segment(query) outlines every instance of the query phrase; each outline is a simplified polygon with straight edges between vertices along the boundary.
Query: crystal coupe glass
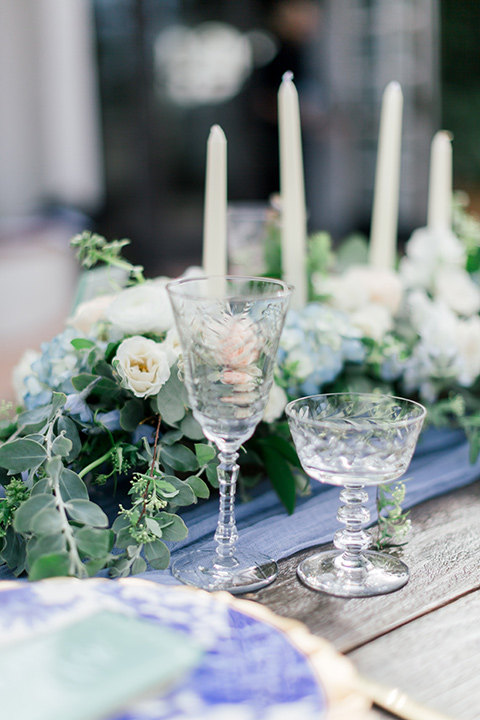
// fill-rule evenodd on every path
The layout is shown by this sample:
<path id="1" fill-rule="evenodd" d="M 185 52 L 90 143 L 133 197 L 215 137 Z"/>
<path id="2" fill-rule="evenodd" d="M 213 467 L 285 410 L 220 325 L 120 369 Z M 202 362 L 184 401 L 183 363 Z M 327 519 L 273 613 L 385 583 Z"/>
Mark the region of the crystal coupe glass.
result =
<path id="1" fill-rule="evenodd" d="M 281 281 L 259 278 L 223 276 L 174 280 L 167 285 L 182 348 L 185 382 L 194 417 L 199 423 L 206 437 L 216 445 L 219 451 L 218 475 L 220 498 L 219 517 L 212 550 L 197 550 L 184 554 L 172 564 L 172 573 L 185 583 L 209 590 L 228 590 L 234 594 L 258 589 L 274 580 L 278 571 L 275 560 L 236 545 L 238 537 L 235 518 L 235 490 L 239 467 L 237 461 L 239 447 L 253 435 L 255 428 L 262 418 L 272 384 L 276 354 L 292 288 Z"/>
<path id="2" fill-rule="evenodd" d="M 345 503 L 339 508 L 337 519 L 346 527 L 334 534 L 335 549 L 318 553 L 304 560 L 296 571 L 303 583 L 314 589 L 342 597 L 360 597 L 384 594 L 398 589 L 407 583 L 409 575 L 407 565 L 388 554 L 368 550 L 372 537 L 363 529 L 368 523 L 371 514 L 364 504 L 368 497 L 364 487 L 392 482 L 404 474 L 412 458 L 426 413 L 424 406 L 410 400 L 378 394 L 339 393 L 310 396 L 290 402 L 285 408 L 291 432 L 302 467 L 309 476 L 321 482 L 344 486 L 339 498 Z"/>

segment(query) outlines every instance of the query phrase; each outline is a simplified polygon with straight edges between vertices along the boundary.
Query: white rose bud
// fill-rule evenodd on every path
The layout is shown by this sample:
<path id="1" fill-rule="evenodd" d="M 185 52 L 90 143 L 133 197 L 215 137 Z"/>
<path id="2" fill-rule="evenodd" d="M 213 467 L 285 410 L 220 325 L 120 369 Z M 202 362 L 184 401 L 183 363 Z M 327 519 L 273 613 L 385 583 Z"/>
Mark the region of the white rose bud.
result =
<path id="1" fill-rule="evenodd" d="M 132 391 L 135 396 L 143 398 L 156 394 L 168 379 L 170 375 L 170 368 L 167 354 L 160 343 L 140 336 L 134 336 L 124 340 L 120 345 L 113 361 L 113 365 L 121 379 L 122 386 Z"/>
<path id="2" fill-rule="evenodd" d="M 92 332 L 94 325 L 101 320 L 106 320 L 105 312 L 115 298 L 115 295 L 102 295 L 80 304 L 77 308 L 73 317 L 69 320 L 68 324 L 72 327 L 88 335 Z"/>
<path id="3" fill-rule="evenodd" d="M 126 334 L 141 334 L 151 332 L 160 334 L 168 330 L 173 324 L 173 315 L 169 299 L 163 282 L 147 283 L 128 288 L 122 291 L 106 310 L 105 314 L 112 324 Z"/>

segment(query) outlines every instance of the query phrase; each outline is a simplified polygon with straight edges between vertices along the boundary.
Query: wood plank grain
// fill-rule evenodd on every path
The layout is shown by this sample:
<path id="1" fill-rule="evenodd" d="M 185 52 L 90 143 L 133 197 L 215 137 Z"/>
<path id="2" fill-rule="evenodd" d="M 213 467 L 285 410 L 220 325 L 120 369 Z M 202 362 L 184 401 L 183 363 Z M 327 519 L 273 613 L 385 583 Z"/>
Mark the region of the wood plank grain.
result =
<path id="1" fill-rule="evenodd" d="M 348 652 L 467 593 L 473 589 L 480 588 L 480 485 L 478 482 L 412 508 L 411 515 L 413 529 L 410 540 L 403 550 L 402 558 L 410 568 L 411 577 L 408 585 L 393 594 L 363 599 L 347 599 L 337 598 L 305 588 L 296 578 L 296 567 L 301 560 L 317 549 L 303 551 L 281 562 L 279 578 L 270 586 L 247 596 L 264 604 L 280 615 L 292 617 L 306 624 L 310 631 L 331 641 L 339 651 Z"/>
<path id="2" fill-rule="evenodd" d="M 476 591 L 369 643 L 349 654 L 360 673 L 374 680 L 400 689 L 418 701 L 449 715 L 457 720 L 477 720 L 480 716 L 480 686 L 478 675 L 480 652 L 480 592 Z"/>

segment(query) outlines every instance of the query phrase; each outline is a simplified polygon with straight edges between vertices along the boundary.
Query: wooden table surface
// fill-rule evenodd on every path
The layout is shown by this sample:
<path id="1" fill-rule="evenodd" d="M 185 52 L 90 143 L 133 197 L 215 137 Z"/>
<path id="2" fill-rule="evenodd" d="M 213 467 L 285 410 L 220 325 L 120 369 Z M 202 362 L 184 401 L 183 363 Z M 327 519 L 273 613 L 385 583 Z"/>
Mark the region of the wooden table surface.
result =
<path id="1" fill-rule="evenodd" d="M 309 549 L 280 562 L 280 575 L 271 586 L 245 596 L 265 605 L 279 615 L 291 617 L 304 623 L 311 632 L 327 639 L 340 651 L 352 660 L 361 675 L 389 686 L 399 688 L 416 700 L 456 720 L 475 720 L 480 718 L 480 482 L 419 505 L 411 510 L 412 529 L 408 544 L 403 548 L 401 556 L 410 569 L 410 580 L 405 587 L 391 594 L 371 598 L 353 599 L 337 598 L 305 588 L 296 577 L 296 568 L 299 562 L 315 550 Z M 389 713 L 374 707 L 372 718 L 393 718 Z"/>

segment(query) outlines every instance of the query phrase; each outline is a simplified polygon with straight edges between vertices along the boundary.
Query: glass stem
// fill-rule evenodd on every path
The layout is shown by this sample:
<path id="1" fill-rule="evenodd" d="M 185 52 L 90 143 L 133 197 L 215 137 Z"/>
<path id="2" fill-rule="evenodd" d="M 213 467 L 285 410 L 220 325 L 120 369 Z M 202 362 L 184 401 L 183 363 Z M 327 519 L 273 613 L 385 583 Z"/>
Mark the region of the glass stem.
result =
<path id="1" fill-rule="evenodd" d="M 223 559 L 233 557 L 235 552 L 238 535 L 235 520 L 235 501 L 236 483 L 240 466 L 235 462 L 238 457 L 238 453 L 224 451 L 219 453 L 220 463 L 217 468 L 217 474 L 219 482 L 220 503 L 218 523 L 214 537 L 217 543 L 216 552 L 219 557 Z"/>
<path id="2" fill-rule="evenodd" d="M 337 560 L 338 565 L 351 582 L 361 582 L 365 573 L 365 561 L 361 554 L 362 551 L 367 549 L 371 543 L 370 535 L 362 529 L 370 520 L 370 512 L 364 504 L 368 499 L 368 495 L 361 485 L 347 485 L 340 494 L 340 500 L 345 503 L 338 509 L 337 518 L 346 527 L 336 532 L 334 538 L 334 546 L 343 551 Z"/>

